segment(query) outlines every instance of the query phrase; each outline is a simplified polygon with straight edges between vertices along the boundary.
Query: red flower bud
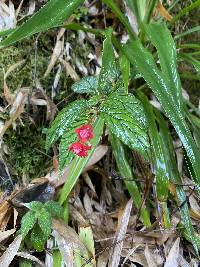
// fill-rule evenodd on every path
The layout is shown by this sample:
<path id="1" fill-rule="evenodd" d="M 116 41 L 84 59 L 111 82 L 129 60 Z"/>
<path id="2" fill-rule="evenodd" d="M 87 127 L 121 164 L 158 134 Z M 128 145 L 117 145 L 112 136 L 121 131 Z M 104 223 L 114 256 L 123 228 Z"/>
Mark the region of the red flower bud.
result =
<path id="1" fill-rule="evenodd" d="M 78 137 L 81 142 L 85 142 L 94 137 L 93 131 L 93 127 L 92 126 L 88 124 L 89 125 L 83 125 L 75 130 L 75 133 L 77 133 Z"/>
<path id="2" fill-rule="evenodd" d="M 92 146 L 85 145 L 79 142 L 77 142 L 73 143 L 69 148 L 69 151 L 72 151 L 73 152 L 80 157 L 87 157 L 88 155 L 88 150 L 91 150 Z"/>

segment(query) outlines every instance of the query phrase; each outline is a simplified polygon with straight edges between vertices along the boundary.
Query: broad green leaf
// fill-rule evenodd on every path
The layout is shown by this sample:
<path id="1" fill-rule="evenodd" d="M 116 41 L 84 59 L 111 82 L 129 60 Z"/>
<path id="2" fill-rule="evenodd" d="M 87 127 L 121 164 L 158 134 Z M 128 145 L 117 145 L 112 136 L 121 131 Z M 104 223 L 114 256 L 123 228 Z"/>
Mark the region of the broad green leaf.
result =
<path id="1" fill-rule="evenodd" d="M 68 150 L 68 149 L 72 143 L 74 143 L 77 139 L 77 134 L 75 133 L 75 129 L 87 123 L 88 121 L 88 116 L 83 113 L 84 114 L 80 114 L 79 120 L 70 125 L 70 126 L 63 135 L 60 142 L 59 149 L 59 171 L 62 172 L 65 166 L 66 166 L 71 162 L 75 155 L 74 153 Z"/>
<path id="2" fill-rule="evenodd" d="M 133 65 L 137 67 L 137 69 L 141 74 L 158 99 L 164 110 L 174 127 L 186 150 L 188 156 L 190 160 L 195 173 L 196 177 L 193 177 L 200 186 L 200 155 L 197 147 L 192 136 L 188 126 L 185 121 L 184 114 L 180 108 L 176 98 L 171 93 L 170 84 L 161 71 L 157 67 L 152 55 L 148 50 L 143 47 L 139 40 L 133 41 L 123 47 L 123 51 Z"/>
<path id="3" fill-rule="evenodd" d="M 51 214 L 51 216 L 59 218 L 62 218 L 63 217 L 63 213 L 64 211 L 62 206 L 60 206 L 60 204 L 58 202 L 54 201 L 49 201 L 44 204 L 44 208 Z"/>
<path id="4" fill-rule="evenodd" d="M 94 124 L 94 137 L 91 141 L 92 149 L 89 151 L 88 155 L 89 156 L 85 158 L 81 158 L 77 156 L 76 156 L 72 162 L 70 170 L 68 176 L 68 178 L 65 183 L 61 191 L 61 193 L 59 199 L 59 203 L 62 205 L 67 198 L 72 189 L 77 181 L 81 173 L 85 167 L 89 159 L 93 153 L 96 148 L 98 144 L 103 131 L 104 122 L 101 118 L 97 118 Z"/>
<path id="5" fill-rule="evenodd" d="M 36 224 L 33 229 L 31 233 L 31 235 L 30 240 L 33 247 L 36 251 L 41 252 L 44 250 L 44 246 L 47 240 L 47 236 L 45 235 L 41 229 L 38 224 Z"/>
<path id="6" fill-rule="evenodd" d="M 42 230 L 44 236 L 46 236 L 46 240 L 48 238 L 51 232 L 51 230 L 52 222 L 51 215 L 44 207 L 43 210 L 39 212 L 38 217 L 38 225 L 39 225 L 41 230 Z"/>
<path id="7" fill-rule="evenodd" d="M 97 77 L 93 76 L 87 76 L 81 79 L 81 80 L 74 83 L 71 88 L 74 92 L 79 93 L 84 93 L 93 94 L 97 93 L 97 88 L 98 82 Z"/>
<path id="8" fill-rule="evenodd" d="M 131 148 L 136 150 L 147 158 L 148 149 L 149 149 L 148 137 L 146 133 L 147 131 L 147 126 L 146 119 L 142 104 L 140 102 L 136 97 L 131 94 L 125 95 L 127 94 L 122 94 L 118 92 L 111 93 L 109 96 L 101 106 L 100 111 L 103 118 L 108 127 L 110 132 L 117 136 L 120 140 Z"/>
<path id="9" fill-rule="evenodd" d="M 172 139 L 170 135 L 169 130 L 164 119 L 159 112 L 156 113 L 158 124 L 159 124 L 160 134 L 162 140 L 164 145 L 164 150 L 168 172 L 169 173 L 171 182 L 175 184 L 181 184 L 182 180 L 179 171 L 178 171 L 174 148 L 173 146 Z M 200 248 L 200 244 L 197 239 L 194 230 L 190 216 L 188 206 L 186 199 L 186 195 L 183 187 L 181 186 L 176 185 L 176 191 L 178 203 L 179 206 L 181 206 L 180 211 L 182 222 L 184 226 L 184 230 L 187 235 L 188 236 L 190 241 L 193 245 L 197 253 Z M 186 203 L 183 205 L 181 204 Z"/>
<path id="10" fill-rule="evenodd" d="M 39 10 L 33 17 L 26 21 L 23 25 L 19 27 L 8 36 L 5 40 L 0 43 L 0 47 L 7 46 L 30 36 L 36 33 L 48 30 L 48 29 L 62 25 L 62 24 L 84 1 L 85 0 L 49 0 L 46 5 Z"/>
<path id="11" fill-rule="evenodd" d="M 78 121 L 80 117 L 84 120 L 88 118 L 88 114 L 87 112 L 89 107 L 88 106 L 88 102 L 85 100 L 76 100 L 70 104 L 65 108 L 61 111 L 59 113 L 53 122 L 50 128 L 47 133 L 46 146 L 48 148 L 54 143 L 58 140 L 59 137 L 63 136 L 63 135 L 67 129 L 72 127 L 71 126 L 74 122 Z M 83 115 L 84 117 L 85 119 L 83 119 Z"/>
<path id="12" fill-rule="evenodd" d="M 43 203 L 42 203 L 39 201 L 33 201 L 29 203 L 24 203 L 24 207 L 25 206 L 31 210 L 36 211 L 38 211 L 42 209 L 43 207 Z"/>
<path id="13" fill-rule="evenodd" d="M 169 89 L 171 94 L 175 99 L 178 104 L 180 109 L 182 109 L 182 90 L 181 86 L 180 79 L 177 68 L 177 58 L 176 47 L 173 39 L 169 31 L 165 25 L 160 24 L 156 23 L 152 23 L 152 24 L 145 25 L 145 30 L 149 38 L 157 50 L 161 67 L 162 73 L 164 77 L 168 82 L 170 86 Z"/>
<path id="14" fill-rule="evenodd" d="M 28 211 L 23 217 L 21 221 L 21 226 L 20 233 L 22 234 L 23 238 L 24 238 L 33 227 L 35 224 L 37 219 L 36 214 L 34 211 Z"/>
<path id="15" fill-rule="evenodd" d="M 103 48 L 102 65 L 98 81 L 98 91 L 102 94 L 109 94 L 112 90 L 115 85 L 116 81 L 119 77 L 119 71 L 115 58 L 114 50 L 113 48 L 111 39 L 112 35 L 112 30 L 110 27 L 106 32 L 106 37 L 103 43 Z"/>
<path id="16" fill-rule="evenodd" d="M 127 178 L 123 180 L 129 192 L 130 196 L 131 196 L 136 207 L 139 209 L 142 203 L 142 199 L 141 194 L 137 185 L 133 178 L 135 178 L 130 165 L 127 159 L 126 153 L 125 152 L 125 148 L 121 141 L 120 141 L 115 135 L 111 134 L 109 135 L 114 155 L 117 165 L 119 171 L 122 176 L 122 177 Z M 141 216 L 140 218 L 143 222 L 146 227 L 147 227 L 151 226 L 150 217 L 147 209 L 142 207 L 141 212 Z M 132 181 L 128 181 L 129 178 Z"/>

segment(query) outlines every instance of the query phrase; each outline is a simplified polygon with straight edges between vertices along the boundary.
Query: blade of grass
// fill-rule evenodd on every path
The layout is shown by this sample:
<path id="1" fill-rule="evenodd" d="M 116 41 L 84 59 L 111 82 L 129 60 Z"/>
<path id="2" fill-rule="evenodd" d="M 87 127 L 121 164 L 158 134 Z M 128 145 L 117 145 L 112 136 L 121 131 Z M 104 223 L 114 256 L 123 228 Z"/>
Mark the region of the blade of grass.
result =
<path id="1" fill-rule="evenodd" d="M 119 19 L 121 22 L 125 27 L 127 31 L 131 37 L 133 39 L 137 39 L 137 36 L 131 27 L 129 23 L 127 18 L 124 15 L 116 4 L 113 0 L 102 0 L 102 2 L 104 2 L 113 12 Z"/>
<path id="2" fill-rule="evenodd" d="M 126 178 L 131 180 L 132 181 L 124 180 L 124 182 L 131 196 L 136 207 L 139 209 L 142 203 L 142 199 L 140 194 L 139 189 L 134 179 L 135 178 L 133 174 L 130 166 L 125 153 L 125 148 L 124 146 L 118 138 L 113 135 L 109 135 L 111 141 L 112 149 L 114 154 L 118 169 L 122 177 L 126 177 Z M 148 211 L 144 208 L 141 209 L 141 214 L 140 218 L 146 227 L 149 227 L 151 224 Z"/>
<path id="3" fill-rule="evenodd" d="M 175 184 L 181 184 L 182 180 L 178 170 L 176 161 L 175 156 L 174 149 L 171 137 L 168 128 L 164 119 L 159 111 L 156 111 L 156 115 L 160 130 L 161 137 L 165 146 L 164 145 L 165 152 L 164 150 L 165 155 L 171 182 Z M 186 200 L 186 195 L 184 190 L 182 186 L 180 186 L 176 185 L 177 202 L 178 202 L 179 207 L 181 206 L 180 210 L 182 222 L 184 226 L 185 231 L 190 241 L 193 245 L 197 254 L 200 247 L 200 245 L 196 237 L 196 235 L 194 231 L 190 217 L 189 212 L 188 206 Z M 182 205 L 181 207 L 182 203 L 186 203 L 183 206 Z"/>
<path id="4" fill-rule="evenodd" d="M 175 36 L 174 37 L 175 41 L 176 40 L 180 38 L 188 35 L 196 32 L 200 31 L 200 26 L 195 26 L 197 27 L 194 27 L 177 35 Z"/>
<path id="5" fill-rule="evenodd" d="M 139 29 L 140 27 L 140 26 L 144 18 L 145 14 L 146 4 L 146 0 L 125 0 L 125 1 L 127 5 L 131 10 L 135 16 L 137 21 L 138 27 Z"/>
<path id="6" fill-rule="evenodd" d="M 60 192 L 59 201 L 60 204 L 62 205 L 67 198 L 72 189 L 76 183 L 80 175 L 87 163 L 89 159 L 93 153 L 95 149 L 98 144 L 103 131 L 104 122 L 103 121 L 101 118 L 98 118 L 95 123 L 94 128 L 94 137 L 91 142 L 92 146 L 92 148 L 89 152 L 89 153 L 88 157 L 85 158 L 75 157 L 73 161 L 69 172 L 68 177 L 65 183 Z"/>
<path id="7" fill-rule="evenodd" d="M 169 23 L 169 25 L 172 25 L 173 24 L 183 16 L 186 15 L 186 14 L 194 9 L 199 7 L 200 5 L 200 0 L 196 0 L 198 1 L 193 2 L 189 5 L 184 8 L 175 16 L 173 18 Z"/>
<path id="8" fill-rule="evenodd" d="M 153 111 L 153 109 L 148 100 L 147 97 L 140 93 L 140 98 L 143 104 L 146 115 L 148 121 L 149 129 L 149 133 L 152 150 L 153 164 L 155 169 L 156 187 L 157 197 L 161 211 L 162 219 L 162 225 L 167 228 L 170 228 L 169 211 L 167 205 L 168 196 L 169 174 L 167 168 L 165 154 L 163 146 L 164 146 L 156 125 L 155 118 Z"/>

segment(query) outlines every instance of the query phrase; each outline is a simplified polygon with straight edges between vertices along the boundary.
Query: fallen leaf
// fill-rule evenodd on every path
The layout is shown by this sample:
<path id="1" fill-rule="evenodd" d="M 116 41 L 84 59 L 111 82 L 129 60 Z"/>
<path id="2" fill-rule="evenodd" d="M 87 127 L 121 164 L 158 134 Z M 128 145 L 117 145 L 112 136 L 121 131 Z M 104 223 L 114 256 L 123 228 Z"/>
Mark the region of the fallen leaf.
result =
<path id="1" fill-rule="evenodd" d="M 167 255 L 166 261 L 164 267 L 179 267 L 179 252 L 180 238 L 177 238 L 169 252 L 168 257 Z"/>
<path id="2" fill-rule="evenodd" d="M 7 238 L 11 235 L 16 231 L 16 229 L 12 229 L 10 230 L 4 231 L 0 231 L 0 242 L 1 242 Z"/>
<path id="3" fill-rule="evenodd" d="M 22 235 L 18 235 L 20 236 L 17 236 L 14 240 L 9 246 L 0 258 L 0 267 L 8 267 L 16 255 L 18 251 L 21 244 L 22 239 Z"/>
<path id="4" fill-rule="evenodd" d="M 157 265 L 154 261 L 153 257 L 150 251 L 149 250 L 148 245 L 146 244 L 144 253 L 149 267 L 157 267 Z"/>
<path id="5" fill-rule="evenodd" d="M 161 1 L 159 1 L 156 7 L 156 9 L 160 14 L 160 15 L 166 19 L 167 21 L 171 21 L 172 19 L 172 17 L 165 8 L 162 4 Z"/>
<path id="6" fill-rule="evenodd" d="M 131 198 L 127 203 L 122 216 L 121 219 L 120 223 L 119 228 L 116 233 L 114 241 L 114 246 L 111 250 L 108 267 L 114 267 L 118 266 L 120 261 L 121 253 L 123 246 L 123 240 L 125 236 L 127 229 L 128 224 L 133 202 Z"/>

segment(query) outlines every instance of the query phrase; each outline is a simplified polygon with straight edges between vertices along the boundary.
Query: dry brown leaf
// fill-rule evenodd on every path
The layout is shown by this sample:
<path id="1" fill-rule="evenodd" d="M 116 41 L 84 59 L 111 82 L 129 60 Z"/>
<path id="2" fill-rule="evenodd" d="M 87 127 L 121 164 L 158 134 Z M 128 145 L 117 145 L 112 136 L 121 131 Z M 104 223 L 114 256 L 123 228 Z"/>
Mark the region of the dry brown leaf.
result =
<path id="1" fill-rule="evenodd" d="M 167 255 L 166 261 L 164 267 L 178 267 L 179 265 L 179 252 L 180 238 L 177 238 L 169 252 L 168 257 Z"/>
<path id="2" fill-rule="evenodd" d="M 53 52 L 53 54 L 52 54 L 50 62 L 44 75 L 44 78 L 48 76 L 48 75 L 51 71 L 55 65 L 63 50 L 64 45 L 64 41 L 62 40 L 60 40 L 64 34 L 65 30 L 63 27 L 62 30 L 61 28 L 58 34 L 57 39 Z"/>
<path id="3" fill-rule="evenodd" d="M 63 59 L 60 59 L 60 61 L 63 65 L 66 71 L 66 74 L 70 76 L 74 81 L 76 81 L 80 80 L 80 77 L 79 76 L 71 65 L 70 63 Z"/>
<path id="4" fill-rule="evenodd" d="M 111 251 L 108 265 L 109 267 L 113 267 L 118 266 L 120 261 L 121 253 L 123 246 L 123 240 L 125 236 L 127 229 L 128 224 L 133 202 L 131 198 L 127 203 L 123 214 L 121 218 L 121 222 L 120 223 L 119 228 L 116 233 L 116 236 L 114 242 L 115 245 Z"/>
<path id="5" fill-rule="evenodd" d="M 14 239 L 14 240 L 9 246 L 0 258 L 0 267 L 8 267 L 16 255 L 18 251 L 21 244 L 22 238 L 22 236 L 20 235 L 18 236 Z"/>
<path id="6" fill-rule="evenodd" d="M 61 235 L 64 239 L 66 244 L 71 247 L 72 251 L 74 249 L 78 249 L 83 252 L 86 253 L 87 253 L 87 249 L 86 248 L 81 242 L 78 235 L 73 228 L 69 226 L 62 221 L 55 219 L 53 219 L 52 222 L 53 229 Z"/>
<path id="7" fill-rule="evenodd" d="M 8 200 L 3 200 L 0 204 L 0 230 L 4 231 L 3 230 L 5 229 L 10 218 L 12 213 L 12 208 L 9 202 L 6 201 Z"/>
<path id="8" fill-rule="evenodd" d="M 0 231 L 0 242 L 1 242 L 7 238 L 11 235 L 16 231 L 16 229 L 12 229 L 10 230 L 4 231 Z"/>
<path id="9" fill-rule="evenodd" d="M 147 261 L 147 263 L 149 267 L 157 267 L 157 264 L 156 264 L 150 251 L 149 250 L 148 245 L 146 244 L 144 253 Z"/>
<path id="10" fill-rule="evenodd" d="M 156 7 L 156 9 L 160 14 L 160 15 L 166 19 L 167 21 L 171 21 L 172 19 L 172 17 L 165 8 L 162 4 L 161 1 L 159 1 Z"/>
<path id="11" fill-rule="evenodd" d="M 14 101 L 12 105 L 12 107 L 10 111 L 10 119 L 5 122 L 4 126 L 1 130 L 0 135 L 0 139 L 2 138 L 6 131 L 15 121 L 21 114 L 24 110 L 24 107 L 28 93 L 28 88 L 21 88 L 21 89 L 16 96 Z"/>

